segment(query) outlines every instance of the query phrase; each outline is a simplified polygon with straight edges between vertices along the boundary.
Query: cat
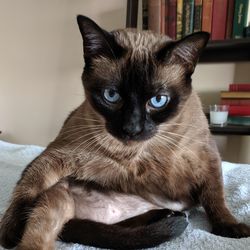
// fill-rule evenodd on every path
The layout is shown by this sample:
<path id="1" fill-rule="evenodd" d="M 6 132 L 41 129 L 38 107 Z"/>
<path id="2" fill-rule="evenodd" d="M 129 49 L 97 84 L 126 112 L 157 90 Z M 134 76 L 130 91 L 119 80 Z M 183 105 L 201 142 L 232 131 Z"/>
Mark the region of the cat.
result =
<path id="1" fill-rule="evenodd" d="M 77 20 L 83 40 L 85 66 L 82 76 L 86 99 L 80 106 L 69 115 L 55 140 L 47 147 L 45 151 L 27 166 L 15 188 L 8 208 L 1 222 L 0 233 L 0 244 L 8 249 L 17 245 L 17 249 L 54 249 L 57 237 L 64 241 L 80 243 L 100 247 L 129 249 L 154 246 L 181 234 L 187 226 L 187 221 L 182 212 L 195 206 L 202 205 L 212 225 L 212 233 L 220 236 L 238 238 L 250 236 L 250 228 L 242 223 L 238 223 L 225 204 L 221 168 L 221 159 L 210 132 L 200 101 L 191 84 L 191 78 L 200 55 L 209 40 L 209 34 L 205 32 L 194 33 L 178 41 L 174 41 L 163 35 L 156 34 L 150 31 L 120 30 L 108 32 L 99 27 L 95 22 L 85 16 L 78 16 Z"/>

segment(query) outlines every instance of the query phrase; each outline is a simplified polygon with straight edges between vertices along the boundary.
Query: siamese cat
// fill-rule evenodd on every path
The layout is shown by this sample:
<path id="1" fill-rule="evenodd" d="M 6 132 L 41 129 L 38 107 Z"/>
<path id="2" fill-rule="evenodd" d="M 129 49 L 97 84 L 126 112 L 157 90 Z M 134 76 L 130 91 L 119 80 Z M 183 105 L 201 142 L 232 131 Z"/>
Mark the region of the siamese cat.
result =
<path id="1" fill-rule="evenodd" d="M 84 16 L 78 16 L 77 20 L 83 40 L 85 65 L 82 80 L 87 100 L 69 115 L 56 139 L 47 147 L 45 151 L 27 166 L 15 188 L 8 208 L 1 221 L 0 236 L 1 245 L 7 248 L 16 247 L 20 250 L 47 250 L 54 249 L 56 239 L 107 248 L 129 249 L 147 247 L 152 247 L 179 235 L 186 229 L 187 222 L 183 212 L 197 205 L 203 206 L 212 226 L 212 233 L 220 236 L 238 238 L 250 236 L 250 228 L 246 225 L 238 222 L 225 205 L 221 168 L 221 160 L 215 144 L 211 136 L 206 118 L 202 110 L 200 101 L 191 84 L 191 78 L 199 57 L 209 38 L 209 34 L 205 32 L 195 33 L 175 42 L 166 36 L 147 31 L 119 30 L 108 32 L 100 28 L 95 22 Z"/>

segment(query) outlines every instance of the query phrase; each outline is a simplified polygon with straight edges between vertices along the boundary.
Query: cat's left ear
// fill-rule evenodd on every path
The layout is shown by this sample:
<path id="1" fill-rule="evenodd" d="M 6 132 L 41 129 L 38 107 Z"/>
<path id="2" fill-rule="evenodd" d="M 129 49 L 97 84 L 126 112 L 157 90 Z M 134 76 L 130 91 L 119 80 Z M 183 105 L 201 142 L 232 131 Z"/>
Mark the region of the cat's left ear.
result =
<path id="1" fill-rule="evenodd" d="M 170 53 L 168 53 L 169 57 L 170 63 L 179 63 L 183 65 L 184 65 L 187 70 L 187 73 L 192 74 L 198 61 L 199 57 L 200 56 L 208 41 L 210 36 L 209 33 L 205 32 L 198 32 L 187 36 L 180 40 L 175 42 L 170 45 L 170 49 L 168 46 L 168 50 L 170 50 Z"/>
<path id="2" fill-rule="evenodd" d="M 85 16 L 78 15 L 77 18 L 78 25 L 83 39 L 83 44 L 85 63 L 91 62 L 92 59 L 98 57 L 102 56 L 107 57 L 114 60 L 118 58 L 124 50 L 123 49 L 115 40 L 114 35 L 98 26 L 94 21 L 89 18 Z"/>

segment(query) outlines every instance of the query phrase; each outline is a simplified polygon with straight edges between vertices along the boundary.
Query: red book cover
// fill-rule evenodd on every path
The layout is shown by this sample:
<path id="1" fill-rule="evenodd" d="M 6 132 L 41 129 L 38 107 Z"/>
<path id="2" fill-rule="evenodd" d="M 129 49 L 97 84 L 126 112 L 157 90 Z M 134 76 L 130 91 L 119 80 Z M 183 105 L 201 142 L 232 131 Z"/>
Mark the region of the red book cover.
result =
<path id="1" fill-rule="evenodd" d="M 212 16 L 213 4 L 213 0 L 205 0 L 204 2 L 203 0 L 202 15 L 202 31 L 205 31 L 211 33 L 212 27 Z"/>
<path id="2" fill-rule="evenodd" d="M 149 30 L 151 30 L 157 33 L 160 33 L 161 31 L 161 0 L 148 0 L 148 26 Z"/>
<path id="3" fill-rule="evenodd" d="M 169 18 L 168 29 L 168 33 L 169 37 L 170 37 L 175 40 L 176 38 L 176 29 L 177 13 L 177 0 L 169 0 L 168 3 Z"/>
<path id="4" fill-rule="evenodd" d="M 233 26 L 234 10 L 235 4 L 235 0 L 228 0 L 228 8 L 227 13 L 226 30 L 226 39 L 231 39 L 232 37 Z"/>
<path id="5" fill-rule="evenodd" d="M 165 34 L 165 0 L 161 0 L 161 33 L 164 34 Z"/>
<path id="6" fill-rule="evenodd" d="M 166 0 L 165 1 L 165 14 L 164 12 L 165 16 L 165 34 L 168 35 L 169 31 L 168 33 L 169 25 L 169 6 L 168 2 L 170 1 Z"/>
<path id="7" fill-rule="evenodd" d="M 241 106 L 235 105 L 230 105 L 229 108 L 229 115 L 232 116 L 250 116 L 250 105 Z"/>
<path id="8" fill-rule="evenodd" d="M 250 83 L 244 83 L 246 84 L 242 83 L 233 83 L 235 84 L 230 84 L 229 87 L 229 91 L 250 91 Z"/>
<path id="9" fill-rule="evenodd" d="M 212 27 L 211 40 L 224 40 L 226 35 L 226 28 L 227 14 L 227 10 L 228 0 L 214 0 L 213 6 L 212 21 Z"/>
<path id="10" fill-rule="evenodd" d="M 244 106 L 249 105 L 250 107 L 250 99 L 224 99 L 222 98 L 220 102 L 221 105 L 229 105 Z"/>

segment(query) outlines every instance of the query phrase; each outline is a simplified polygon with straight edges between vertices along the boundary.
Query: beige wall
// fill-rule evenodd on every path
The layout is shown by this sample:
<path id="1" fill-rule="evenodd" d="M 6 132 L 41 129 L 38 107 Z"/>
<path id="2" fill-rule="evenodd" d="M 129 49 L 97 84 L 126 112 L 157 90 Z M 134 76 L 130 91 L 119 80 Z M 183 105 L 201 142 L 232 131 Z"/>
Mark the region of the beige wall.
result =
<path id="1" fill-rule="evenodd" d="M 112 29 L 125 27 L 126 1 L 122 0 L 10 0 L 0 0 L 0 99 L 0 129 L 3 133 L 0 138 L 13 142 L 45 145 L 54 138 L 63 121 L 70 111 L 76 107 L 83 100 L 83 95 L 80 77 L 83 65 L 82 52 L 82 39 L 78 30 L 76 19 L 76 14 L 84 14 L 94 19 L 105 28 Z"/>
<path id="2" fill-rule="evenodd" d="M 15 143 L 46 145 L 54 138 L 67 115 L 73 109 L 83 100 L 83 93 L 80 78 L 83 66 L 81 37 L 75 20 L 76 14 L 84 14 L 94 19 L 103 27 L 109 30 L 124 27 L 126 12 L 126 0 L 121 0 L 0 0 L 0 93 L 0 129 L 3 133 L 0 138 Z M 250 64 L 235 64 L 199 64 L 193 77 L 194 88 L 199 92 L 205 107 L 210 103 L 217 103 L 219 99 L 219 92 L 222 88 L 226 90 L 229 83 L 235 81 L 250 81 L 248 72 Z M 250 162 L 248 154 L 250 146 L 249 138 L 232 137 L 234 138 L 221 137 L 216 139 L 221 149 L 224 159 L 234 161 L 241 161 Z M 231 146 L 237 144 L 236 148 Z"/>

